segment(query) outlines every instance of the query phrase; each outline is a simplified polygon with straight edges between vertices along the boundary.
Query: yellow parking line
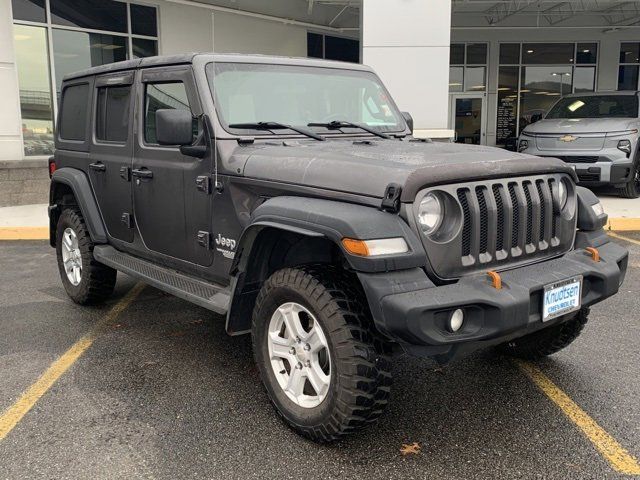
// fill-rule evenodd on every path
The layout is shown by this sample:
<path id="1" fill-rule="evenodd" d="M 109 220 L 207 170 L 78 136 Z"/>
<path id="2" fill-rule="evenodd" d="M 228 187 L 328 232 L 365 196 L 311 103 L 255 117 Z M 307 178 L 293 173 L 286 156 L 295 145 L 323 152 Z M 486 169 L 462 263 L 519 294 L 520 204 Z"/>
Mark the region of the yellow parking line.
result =
<path id="1" fill-rule="evenodd" d="M 621 473 L 631 475 L 640 475 L 640 465 L 637 460 L 567 395 L 558 387 L 538 368 L 527 362 L 516 360 L 518 366 L 563 412 L 586 436 L 607 460 L 615 470 Z"/>
<path id="2" fill-rule="evenodd" d="M 72 346 L 60 357 L 38 378 L 36 382 L 23 393 L 19 399 L 0 416 L 0 441 L 4 439 L 9 433 L 14 428 L 36 403 L 92 344 L 108 324 L 114 321 L 135 299 L 146 286 L 139 282 L 108 312 L 106 316 L 97 323 L 90 332 L 85 335 Z"/>
<path id="3" fill-rule="evenodd" d="M 49 227 L 0 227 L 0 240 L 42 240 L 49 239 Z"/>
<path id="4" fill-rule="evenodd" d="M 615 238 L 624 240 L 625 241 L 638 245 L 640 245 L 640 241 L 612 232 L 607 232 L 608 235 Z"/>
<path id="5" fill-rule="evenodd" d="M 640 218 L 626 218 L 623 217 L 619 218 L 609 218 L 607 223 L 605 227 L 606 230 L 625 231 L 636 231 L 640 230 Z"/>

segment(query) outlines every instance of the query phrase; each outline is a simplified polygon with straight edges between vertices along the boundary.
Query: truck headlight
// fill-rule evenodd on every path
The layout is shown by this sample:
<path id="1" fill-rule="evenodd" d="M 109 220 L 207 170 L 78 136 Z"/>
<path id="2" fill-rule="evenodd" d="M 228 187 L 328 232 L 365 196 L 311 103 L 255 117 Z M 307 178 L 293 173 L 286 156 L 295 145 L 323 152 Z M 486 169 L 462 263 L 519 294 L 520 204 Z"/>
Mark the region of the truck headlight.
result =
<path id="1" fill-rule="evenodd" d="M 518 146 L 518 152 L 522 152 L 528 149 L 529 146 L 528 141 L 523 139 L 524 140 L 520 140 Z"/>
<path id="2" fill-rule="evenodd" d="M 626 153 L 628 158 L 630 156 L 632 149 L 630 140 L 626 139 L 623 139 L 618 142 L 617 148 L 622 151 Z"/>
<path id="3" fill-rule="evenodd" d="M 444 214 L 443 203 L 436 193 L 429 193 L 421 200 L 418 210 L 418 222 L 422 230 L 425 235 L 431 235 L 441 226 Z"/>

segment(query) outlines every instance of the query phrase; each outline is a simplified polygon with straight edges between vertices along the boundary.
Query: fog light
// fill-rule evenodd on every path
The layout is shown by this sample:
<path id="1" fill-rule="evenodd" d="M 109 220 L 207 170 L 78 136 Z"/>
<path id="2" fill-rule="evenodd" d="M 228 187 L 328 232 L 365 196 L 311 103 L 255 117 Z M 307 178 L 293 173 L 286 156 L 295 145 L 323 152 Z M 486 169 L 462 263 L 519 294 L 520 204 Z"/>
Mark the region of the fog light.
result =
<path id="1" fill-rule="evenodd" d="M 520 140 L 519 143 L 518 148 L 518 152 L 522 152 L 528 149 L 529 145 L 528 144 L 528 140 Z"/>
<path id="2" fill-rule="evenodd" d="M 620 150 L 626 153 L 627 155 L 627 159 L 630 155 L 632 150 L 631 142 L 629 140 L 625 139 L 619 141 L 617 147 Z"/>
<path id="3" fill-rule="evenodd" d="M 451 332 L 456 332 L 462 327 L 464 320 L 464 313 L 462 309 L 456 309 L 452 314 L 449 320 L 449 328 Z"/>

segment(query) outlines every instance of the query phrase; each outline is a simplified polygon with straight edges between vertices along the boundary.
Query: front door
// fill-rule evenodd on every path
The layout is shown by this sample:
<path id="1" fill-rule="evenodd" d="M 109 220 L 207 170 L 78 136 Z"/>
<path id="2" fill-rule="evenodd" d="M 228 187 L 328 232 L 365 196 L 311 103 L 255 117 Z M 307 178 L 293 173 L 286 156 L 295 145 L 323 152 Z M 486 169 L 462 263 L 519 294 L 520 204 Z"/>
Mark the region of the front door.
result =
<path id="1" fill-rule="evenodd" d="M 484 129 L 486 124 L 485 120 L 486 100 L 485 94 L 459 94 L 451 96 L 450 115 L 450 128 L 455 131 L 455 142 L 460 143 L 482 145 L 486 144 L 486 137 Z"/>
<path id="2" fill-rule="evenodd" d="M 211 231 L 212 211 L 211 194 L 198 187 L 198 177 L 208 177 L 212 173 L 211 155 L 201 159 L 181 154 L 178 146 L 159 145 L 156 139 L 155 112 L 160 109 L 182 109 L 190 111 L 194 118 L 194 142 L 202 130 L 201 121 L 195 119 L 202 114 L 191 66 L 174 68 L 148 69 L 141 72 L 141 83 L 140 94 L 137 102 L 138 136 L 135 146 L 132 174 L 135 221 L 142 240 L 149 250 L 192 263 L 206 266 L 211 264 L 213 259 L 212 251 L 204 236 Z"/>

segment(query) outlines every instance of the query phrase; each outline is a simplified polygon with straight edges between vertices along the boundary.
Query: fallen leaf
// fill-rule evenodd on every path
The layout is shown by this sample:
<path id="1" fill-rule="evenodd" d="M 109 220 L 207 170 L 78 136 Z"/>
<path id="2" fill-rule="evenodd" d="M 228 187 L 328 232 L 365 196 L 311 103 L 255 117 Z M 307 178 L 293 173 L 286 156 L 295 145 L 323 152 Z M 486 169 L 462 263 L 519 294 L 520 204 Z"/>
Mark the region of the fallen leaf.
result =
<path id="1" fill-rule="evenodd" d="M 420 443 L 414 442 L 410 444 L 402 444 L 402 446 L 400 450 L 401 454 L 404 456 L 412 454 L 419 454 L 421 449 Z"/>

